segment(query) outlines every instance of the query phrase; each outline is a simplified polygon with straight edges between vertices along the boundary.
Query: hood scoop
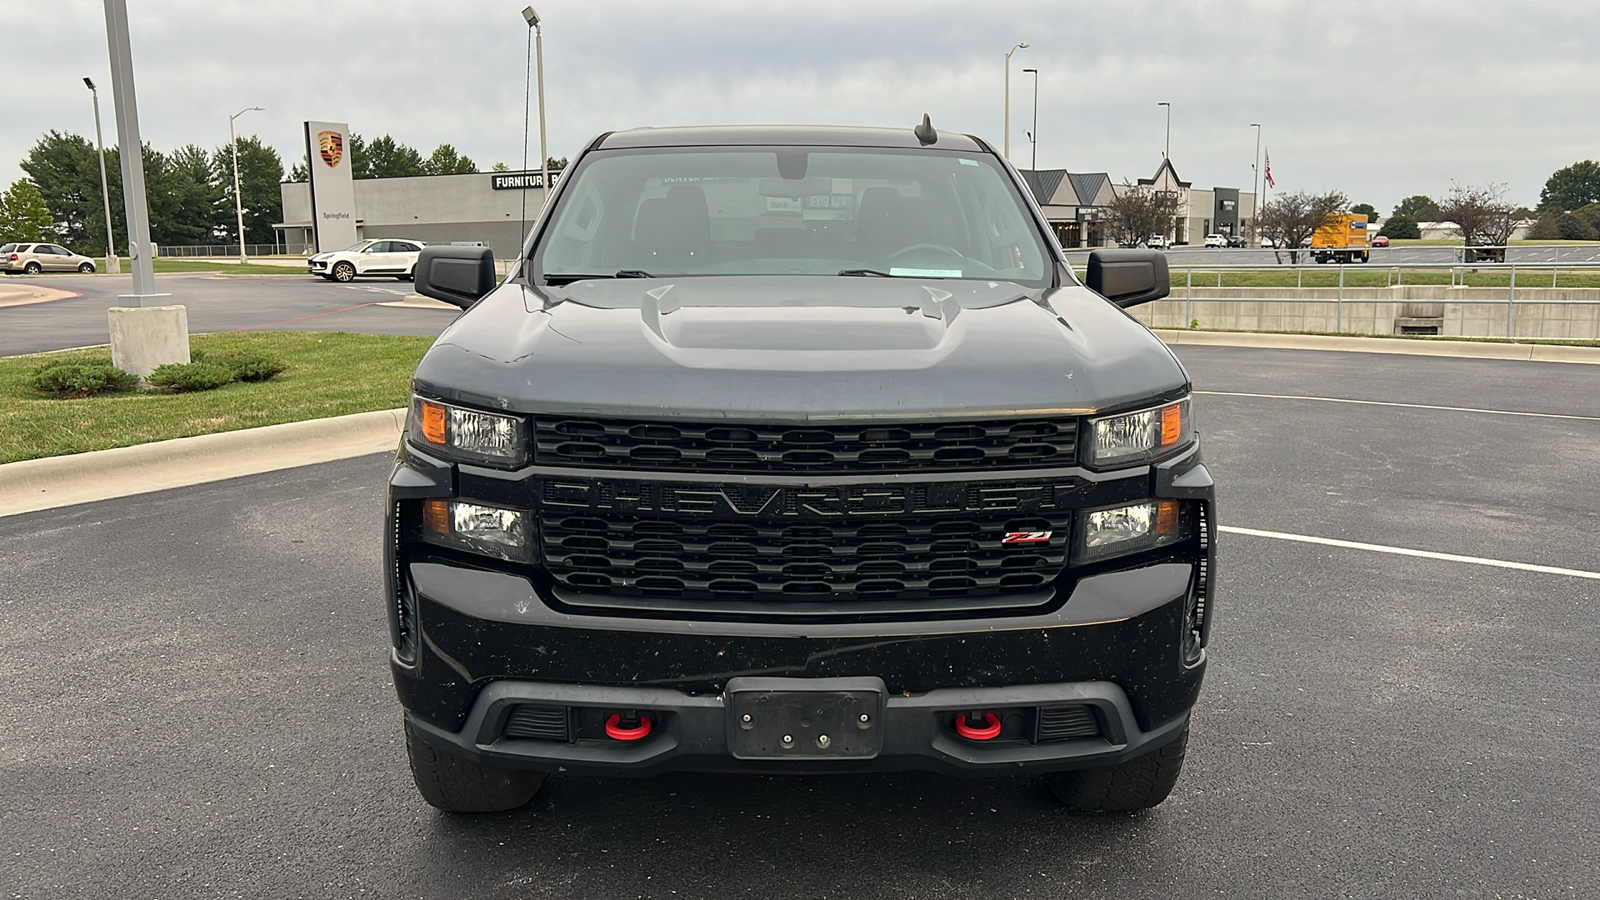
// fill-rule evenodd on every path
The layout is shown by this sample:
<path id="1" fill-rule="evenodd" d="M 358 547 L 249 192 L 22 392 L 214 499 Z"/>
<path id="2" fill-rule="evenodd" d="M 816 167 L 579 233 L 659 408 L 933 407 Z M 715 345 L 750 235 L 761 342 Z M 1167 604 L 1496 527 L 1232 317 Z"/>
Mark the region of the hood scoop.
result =
<path id="1" fill-rule="evenodd" d="M 842 352 L 929 351 L 939 349 L 949 338 L 961 308 L 950 293 L 923 284 L 895 284 L 892 298 L 888 291 L 874 290 L 873 303 L 838 304 L 837 299 L 818 292 L 802 290 L 778 297 L 757 299 L 723 295 L 698 297 L 693 289 L 669 283 L 644 292 L 639 309 L 643 324 L 659 341 L 676 350 L 793 352 L 818 351 Z"/>

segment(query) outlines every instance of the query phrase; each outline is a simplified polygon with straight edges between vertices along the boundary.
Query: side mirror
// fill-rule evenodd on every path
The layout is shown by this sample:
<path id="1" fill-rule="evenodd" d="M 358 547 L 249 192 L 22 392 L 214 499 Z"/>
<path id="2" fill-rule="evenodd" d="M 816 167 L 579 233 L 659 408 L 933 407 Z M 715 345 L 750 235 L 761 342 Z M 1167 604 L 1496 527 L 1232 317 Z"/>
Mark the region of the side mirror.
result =
<path id="1" fill-rule="evenodd" d="M 470 307 L 495 287 L 498 279 L 492 249 L 487 247 L 429 246 L 421 251 L 413 270 L 414 286 L 417 293 L 466 309 Z"/>
<path id="2" fill-rule="evenodd" d="M 1120 307 L 1124 308 L 1164 298 L 1170 293 L 1170 277 L 1165 253 L 1151 250 L 1121 249 L 1092 251 L 1089 257 L 1086 280 L 1088 287 Z"/>

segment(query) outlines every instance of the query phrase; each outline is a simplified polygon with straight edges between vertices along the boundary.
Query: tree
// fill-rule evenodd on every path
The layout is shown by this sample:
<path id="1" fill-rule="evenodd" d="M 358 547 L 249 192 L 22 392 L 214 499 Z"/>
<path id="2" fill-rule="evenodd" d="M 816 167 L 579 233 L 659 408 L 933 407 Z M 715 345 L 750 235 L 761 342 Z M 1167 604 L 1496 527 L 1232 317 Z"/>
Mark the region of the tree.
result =
<path id="1" fill-rule="evenodd" d="M 1539 205 L 1541 209 L 1556 208 L 1569 211 L 1600 201 L 1600 162 L 1585 159 L 1558 170 L 1548 178 L 1541 192 Z"/>
<path id="2" fill-rule="evenodd" d="M 1527 212 L 1504 201 L 1507 187 L 1502 183 L 1478 187 L 1455 184 L 1444 202 L 1439 205 L 1440 220 L 1454 224 L 1461 235 L 1465 246 L 1504 247 L 1518 220 Z"/>
<path id="3" fill-rule="evenodd" d="M 1387 218 L 1379 234 L 1386 237 L 1402 239 L 1418 239 L 1421 235 L 1417 221 L 1405 215 L 1394 214 Z"/>
<path id="4" fill-rule="evenodd" d="M 472 174 L 478 171 L 476 164 L 469 158 L 460 155 L 451 144 L 440 144 L 422 165 L 426 175 Z"/>
<path id="5" fill-rule="evenodd" d="M 1376 221 L 1378 217 L 1377 211 L 1372 205 L 1363 203 L 1350 207 L 1350 212 L 1356 214 L 1361 214 L 1366 216 L 1369 223 Z"/>
<path id="6" fill-rule="evenodd" d="M 1178 210 L 1178 195 L 1174 192 L 1156 191 L 1146 186 L 1135 186 L 1125 179 L 1121 189 L 1114 191 L 1114 197 L 1105 207 L 1104 219 L 1108 233 L 1120 243 L 1130 245 L 1138 244 L 1154 234 L 1167 234 L 1171 229 L 1173 220 Z"/>
<path id="7" fill-rule="evenodd" d="M 279 185 L 284 178 L 281 160 L 274 149 L 262 143 L 255 134 L 237 140 L 241 198 L 244 211 L 245 243 L 267 244 L 274 242 L 273 224 L 282 220 L 282 197 Z M 218 238 L 233 243 L 238 242 L 233 186 L 231 146 L 223 145 L 213 156 L 214 178 L 219 187 L 219 201 L 224 214 L 220 217 Z"/>
<path id="8" fill-rule="evenodd" d="M 1414 221 L 1438 221 L 1438 208 L 1434 201 L 1426 195 L 1413 195 L 1401 201 L 1393 210 L 1393 215 L 1406 217 Z"/>
<path id="9" fill-rule="evenodd" d="M 411 177 L 425 174 L 423 158 L 418 151 L 411 147 L 395 141 L 386 134 L 365 146 L 365 154 L 368 160 L 368 174 L 355 176 L 374 178 Z M 354 145 L 356 136 L 352 135 L 351 145 Z"/>
<path id="10" fill-rule="evenodd" d="M 94 149 L 86 139 L 76 134 L 64 134 L 51 130 L 34 146 L 20 163 L 20 167 L 41 193 L 52 216 L 56 241 L 78 251 L 101 252 L 104 247 L 103 240 L 96 249 L 91 238 L 90 222 L 103 217 L 99 186 L 99 168 Z M 113 171 L 112 159 L 107 159 L 108 175 Z"/>
<path id="11" fill-rule="evenodd" d="M 35 185 L 26 179 L 18 179 L 0 197 L 0 242 L 48 240 L 53 240 L 56 236 L 50 233 L 53 217 L 43 195 Z"/>
<path id="12" fill-rule="evenodd" d="M 151 241 L 159 245 L 189 245 L 211 243 L 221 218 L 220 191 L 213 182 L 210 157 L 204 149 L 194 145 L 188 145 L 171 154 L 163 154 L 146 145 L 143 153 Z"/>
<path id="13" fill-rule="evenodd" d="M 510 171 L 509 166 L 503 162 L 498 161 L 493 164 L 491 171 L 496 172 L 505 172 Z"/>
<path id="14" fill-rule="evenodd" d="M 1341 191 L 1331 191 L 1322 195 L 1315 195 L 1305 192 L 1280 193 L 1262 207 L 1258 219 L 1259 232 L 1274 243 L 1275 247 L 1289 252 L 1291 264 L 1297 263 L 1300 245 L 1330 218 L 1344 211 L 1348 206 L 1348 197 Z"/>

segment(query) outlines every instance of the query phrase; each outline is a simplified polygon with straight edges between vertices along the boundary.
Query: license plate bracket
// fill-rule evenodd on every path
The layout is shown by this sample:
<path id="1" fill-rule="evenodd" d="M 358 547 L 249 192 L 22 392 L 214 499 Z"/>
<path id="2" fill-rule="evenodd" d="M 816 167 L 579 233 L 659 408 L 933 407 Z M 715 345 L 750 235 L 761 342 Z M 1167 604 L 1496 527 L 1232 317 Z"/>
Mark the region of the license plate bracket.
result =
<path id="1" fill-rule="evenodd" d="M 886 689 L 879 678 L 845 678 L 799 679 L 755 677 L 730 679 L 725 692 L 728 742 L 731 755 L 739 759 L 765 760 L 870 759 L 881 753 Z"/>

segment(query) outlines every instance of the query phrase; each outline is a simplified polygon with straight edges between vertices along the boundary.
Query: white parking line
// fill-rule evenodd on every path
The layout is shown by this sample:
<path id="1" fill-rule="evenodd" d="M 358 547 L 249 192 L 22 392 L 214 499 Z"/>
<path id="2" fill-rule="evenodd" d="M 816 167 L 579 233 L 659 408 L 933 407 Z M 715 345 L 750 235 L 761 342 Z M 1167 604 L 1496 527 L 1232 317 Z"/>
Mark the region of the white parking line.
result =
<path id="1" fill-rule="evenodd" d="M 1584 421 L 1600 421 L 1600 416 L 1573 415 L 1444 406 L 1405 403 L 1296 395 L 1287 395 L 1218 391 L 1193 391 L 1198 395 L 1225 396 L 1268 399 L 1312 401 L 1347 404 L 1366 405 L 1511 416 Z"/>
<path id="2" fill-rule="evenodd" d="M 1230 526 L 1219 526 L 1220 532 L 1351 549 L 1517 570 L 1562 575 L 1600 581 L 1600 572 L 1537 565 L 1510 561 L 1417 550 L 1405 548 Z"/>

